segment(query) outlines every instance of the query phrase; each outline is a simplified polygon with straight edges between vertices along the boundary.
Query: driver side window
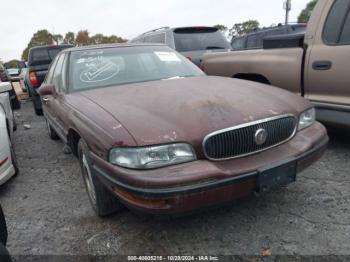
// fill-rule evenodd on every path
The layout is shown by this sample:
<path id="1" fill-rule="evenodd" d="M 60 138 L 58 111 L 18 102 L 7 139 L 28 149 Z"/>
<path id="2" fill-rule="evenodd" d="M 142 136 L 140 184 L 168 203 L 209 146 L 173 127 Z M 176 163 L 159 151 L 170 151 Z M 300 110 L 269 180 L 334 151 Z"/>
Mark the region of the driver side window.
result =
<path id="1" fill-rule="evenodd" d="M 56 57 L 53 61 L 49 68 L 48 73 L 45 79 L 45 83 L 48 84 L 52 84 L 52 82 L 53 78 L 52 80 L 53 75 L 57 62 L 58 57 Z"/>
<path id="2" fill-rule="evenodd" d="M 66 54 L 61 54 L 59 58 L 58 59 L 56 67 L 53 74 L 53 78 L 52 83 L 56 88 L 56 90 L 59 92 L 64 92 L 65 90 L 65 84 L 63 80 L 63 73 L 62 75 L 64 62 L 66 56 L 64 55 Z"/>

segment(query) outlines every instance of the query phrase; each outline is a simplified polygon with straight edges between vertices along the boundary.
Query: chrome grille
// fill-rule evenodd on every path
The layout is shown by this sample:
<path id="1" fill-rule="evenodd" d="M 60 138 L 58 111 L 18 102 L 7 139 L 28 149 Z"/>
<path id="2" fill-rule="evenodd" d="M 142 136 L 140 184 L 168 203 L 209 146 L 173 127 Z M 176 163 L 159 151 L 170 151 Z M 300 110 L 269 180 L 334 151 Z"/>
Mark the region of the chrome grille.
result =
<path id="1" fill-rule="evenodd" d="M 295 117 L 291 115 L 275 117 L 249 123 L 235 127 L 222 130 L 210 134 L 203 140 L 203 149 L 206 157 L 212 160 L 223 160 L 241 157 L 249 155 L 266 150 L 281 144 L 287 141 L 293 137 L 296 131 L 297 125 L 297 121 Z M 260 145 L 256 142 L 255 133 L 261 129 L 266 130 L 267 134 L 266 141 Z"/>

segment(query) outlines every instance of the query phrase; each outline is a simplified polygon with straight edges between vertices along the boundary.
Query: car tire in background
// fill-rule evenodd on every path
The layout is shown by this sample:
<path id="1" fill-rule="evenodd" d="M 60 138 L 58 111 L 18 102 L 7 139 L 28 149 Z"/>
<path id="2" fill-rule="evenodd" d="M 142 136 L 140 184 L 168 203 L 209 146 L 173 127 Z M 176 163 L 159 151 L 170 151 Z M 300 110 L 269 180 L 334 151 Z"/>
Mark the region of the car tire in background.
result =
<path id="1" fill-rule="evenodd" d="M 12 262 L 11 258 L 9 254 L 4 245 L 0 243 L 0 261 L 3 262 Z"/>
<path id="2" fill-rule="evenodd" d="M 21 104 L 14 89 L 10 90 L 12 91 L 9 91 L 11 106 L 11 107 L 13 110 L 17 110 L 21 108 Z"/>
<path id="3" fill-rule="evenodd" d="M 58 134 L 56 132 L 52 127 L 48 121 L 47 122 L 47 118 L 46 120 L 47 130 L 50 138 L 53 140 L 58 140 L 59 138 Z"/>
<path id="4" fill-rule="evenodd" d="M 113 194 L 109 191 L 107 189 L 95 175 L 92 171 L 91 166 L 91 162 L 89 157 L 90 153 L 87 144 L 81 138 L 78 144 L 78 155 L 81 171 L 87 192 L 90 202 L 93 208 L 99 217 L 103 217 L 114 213 L 124 208 L 125 207 L 121 204 L 116 195 Z"/>
<path id="5" fill-rule="evenodd" d="M 11 156 L 12 164 L 15 170 L 15 174 L 14 176 L 18 175 L 19 173 L 19 171 L 17 159 L 14 149 L 12 142 L 11 141 L 10 148 L 11 152 Z"/>
<path id="6" fill-rule="evenodd" d="M 36 115 L 41 116 L 43 115 L 43 110 L 42 110 L 40 97 L 38 96 L 33 95 L 32 98 L 34 110 Z"/>
<path id="7" fill-rule="evenodd" d="M 0 261 L 3 262 L 10 262 L 12 261 L 8 252 L 6 248 L 5 247 L 7 240 L 7 229 L 6 222 L 1 205 L 0 207 Z"/>

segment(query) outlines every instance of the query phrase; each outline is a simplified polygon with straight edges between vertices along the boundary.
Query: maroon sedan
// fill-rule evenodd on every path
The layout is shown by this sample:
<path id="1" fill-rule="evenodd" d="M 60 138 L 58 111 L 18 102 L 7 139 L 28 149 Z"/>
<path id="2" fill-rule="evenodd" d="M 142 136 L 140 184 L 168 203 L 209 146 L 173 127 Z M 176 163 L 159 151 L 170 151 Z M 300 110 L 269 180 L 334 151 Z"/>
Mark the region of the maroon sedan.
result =
<path id="1" fill-rule="evenodd" d="M 296 174 L 314 162 L 323 154 L 328 142 L 327 132 L 321 124 L 315 121 L 315 109 L 307 100 L 277 88 L 247 81 L 207 76 L 188 60 L 168 47 L 161 45 L 114 45 L 108 46 L 73 48 L 62 51 L 54 60 L 44 83 L 40 88 L 49 134 L 53 139 L 61 138 L 79 159 L 89 198 L 98 215 L 103 216 L 116 211 L 124 205 L 134 210 L 155 214 L 183 213 L 220 204 L 227 203 L 255 192 L 267 192 L 296 181 Z"/>

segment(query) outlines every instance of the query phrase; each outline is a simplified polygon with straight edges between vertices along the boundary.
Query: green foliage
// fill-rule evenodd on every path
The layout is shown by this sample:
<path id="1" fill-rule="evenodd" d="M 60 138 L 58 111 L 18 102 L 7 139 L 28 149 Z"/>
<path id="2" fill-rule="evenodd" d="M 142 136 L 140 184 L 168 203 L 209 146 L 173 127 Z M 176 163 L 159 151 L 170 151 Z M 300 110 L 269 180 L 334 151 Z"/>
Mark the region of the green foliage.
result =
<path id="1" fill-rule="evenodd" d="M 52 35 L 53 40 L 56 45 L 57 43 L 57 45 L 62 43 L 63 41 L 63 36 L 60 34 L 56 34 Z"/>
<path id="2" fill-rule="evenodd" d="M 88 40 L 90 40 L 89 33 L 87 30 L 82 30 L 78 32 L 76 37 L 75 42 L 77 46 L 82 46 L 89 45 L 90 41 Z"/>
<path id="3" fill-rule="evenodd" d="M 214 26 L 216 28 L 224 33 L 229 29 L 224 25 L 218 24 Z"/>
<path id="4" fill-rule="evenodd" d="M 86 30 L 80 30 L 76 35 L 72 32 L 66 33 L 64 37 L 60 34 L 51 34 L 48 30 L 44 29 L 45 30 L 40 30 L 34 34 L 30 41 L 25 49 L 22 54 L 22 60 L 27 62 L 30 48 L 37 46 L 47 45 L 54 44 L 60 44 L 62 43 L 67 44 L 71 44 L 81 46 L 93 44 L 119 43 L 127 42 L 127 40 L 115 35 L 107 36 L 101 34 L 97 34 L 91 37 L 89 36 L 89 32 Z"/>
<path id="5" fill-rule="evenodd" d="M 91 37 L 89 43 L 95 45 L 100 44 L 117 43 L 121 43 L 126 42 L 126 40 L 120 37 L 113 35 L 109 36 L 105 36 L 101 34 L 97 34 Z"/>
<path id="6" fill-rule="evenodd" d="M 29 49 L 35 46 L 48 45 L 53 44 L 55 41 L 52 35 L 52 34 L 49 33 L 48 30 L 44 29 L 45 30 L 40 30 L 34 34 L 30 41 L 25 49 L 22 54 L 22 60 L 27 61 L 28 59 Z"/>
<path id="7" fill-rule="evenodd" d="M 68 34 L 67 32 L 64 38 L 63 41 L 64 44 L 75 44 L 75 34 L 72 32 L 68 32 Z"/>
<path id="8" fill-rule="evenodd" d="M 6 67 L 9 68 L 19 68 L 19 62 L 22 62 L 20 61 L 15 59 L 7 62 L 6 63 Z"/>
<path id="9" fill-rule="evenodd" d="M 317 0 L 311 0 L 307 5 L 305 9 L 303 9 L 298 18 L 298 23 L 307 23 L 309 20 L 311 16 L 312 12 L 314 8 L 317 3 Z"/>
<path id="10" fill-rule="evenodd" d="M 260 23 L 256 20 L 249 20 L 242 23 L 238 23 L 234 24 L 232 28 L 229 31 L 229 36 L 231 37 L 235 37 L 244 35 L 248 33 L 252 32 L 258 28 L 259 28 Z"/>

